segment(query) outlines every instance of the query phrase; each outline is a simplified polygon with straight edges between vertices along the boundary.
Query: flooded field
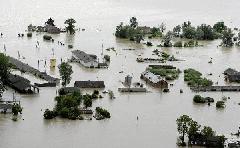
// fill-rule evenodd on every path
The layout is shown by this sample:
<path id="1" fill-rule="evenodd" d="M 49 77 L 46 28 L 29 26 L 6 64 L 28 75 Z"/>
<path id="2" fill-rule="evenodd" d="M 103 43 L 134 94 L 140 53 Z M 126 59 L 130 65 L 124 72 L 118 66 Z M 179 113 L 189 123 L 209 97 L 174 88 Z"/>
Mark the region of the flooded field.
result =
<path id="1" fill-rule="evenodd" d="M 204 47 L 184 48 L 165 48 L 149 47 L 124 40 L 116 39 L 114 35 L 116 25 L 122 21 L 127 22 L 131 16 L 137 16 L 140 25 L 156 26 L 162 22 L 166 23 L 168 29 L 185 21 L 189 20 L 196 25 L 203 23 L 212 24 L 223 19 L 231 27 L 240 27 L 239 11 L 240 1 L 234 0 L 210 0 L 186 0 L 182 1 L 170 0 L 100 0 L 50 0 L 9 0 L 0 2 L 0 30 L 4 35 L 0 40 L 0 51 L 5 52 L 2 46 L 6 45 L 6 54 L 18 58 L 18 51 L 22 57 L 22 61 L 36 68 L 38 67 L 38 60 L 40 60 L 39 70 L 45 71 L 54 77 L 59 77 L 58 69 L 50 70 L 49 63 L 50 58 L 56 58 L 59 65 L 61 60 L 71 59 L 71 51 L 78 49 L 102 58 L 102 43 L 104 48 L 115 47 L 116 52 L 104 50 L 104 54 L 111 55 L 111 62 L 108 69 L 87 69 L 76 63 L 71 64 L 74 72 L 69 86 L 73 86 L 74 82 L 78 80 L 104 80 L 106 86 L 105 90 L 111 89 L 115 94 L 116 99 L 110 100 L 108 95 L 103 95 L 104 98 L 94 101 L 92 106 L 103 106 L 111 112 L 111 119 L 100 121 L 95 120 L 89 121 L 72 121 L 57 118 L 49 121 L 43 119 L 44 109 L 53 107 L 57 88 L 41 88 L 38 95 L 24 95 L 16 94 L 17 98 L 21 98 L 21 103 L 24 108 L 19 121 L 14 123 L 9 114 L 0 114 L 0 148 L 10 148 L 23 147 L 27 148 L 56 147 L 62 148 L 69 147 L 77 147 L 94 148 L 98 147 L 113 148 L 127 148 L 131 147 L 146 148 L 155 148 L 160 147 L 171 148 L 176 147 L 176 140 L 178 135 L 176 127 L 176 118 L 185 113 L 201 124 L 210 126 L 220 134 L 228 135 L 232 132 L 236 132 L 240 122 L 239 114 L 240 110 L 240 97 L 238 92 L 210 92 L 198 93 L 204 96 L 214 97 L 215 101 L 219 100 L 224 96 L 230 97 L 226 104 L 226 108 L 222 110 L 217 110 L 214 103 L 210 106 L 206 105 L 194 105 L 192 99 L 196 93 L 192 92 L 183 80 L 183 72 L 179 78 L 171 82 L 170 93 L 163 93 L 159 90 L 146 85 L 150 93 L 139 93 L 123 94 L 118 92 L 118 88 L 122 86 L 125 76 L 129 74 L 133 76 L 134 83 L 140 81 L 140 75 L 149 63 L 137 63 L 136 58 L 140 56 L 145 57 L 152 56 L 153 49 L 159 49 L 171 54 L 185 61 L 166 62 L 182 70 L 189 68 L 193 68 L 201 72 L 206 77 L 221 85 L 229 85 L 224 80 L 223 71 L 230 67 L 240 70 L 240 49 L 236 48 L 227 49 L 218 47 L 220 40 L 208 42 L 200 42 Z M 29 24 L 42 25 L 49 17 L 53 17 L 57 26 L 64 27 L 64 21 L 72 16 L 77 22 L 76 28 L 83 28 L 87 30 L 76 32 L 74 36 L 63 33 L 59 35 L 53 35 L 56 42 L 52 43 L 41 40 L 44 33 L 34 33 L 32 38 L 18 38 L 17 33 L 24 33 Z M 41 82 L 41 80 L 27 74 L 22 74 L 33 82 Z M 4 92 L 4 97 L 11 99 L 13 91 L 10 89 Z M 125 48 L 133 48 L 138 49 L 133 51 L 121 50 Z M 74 44 L 74 49 L 68 49 L 67 44 Z M 58 45 L 57 41 L 65 42 L 65 46 Z M 40 41 L 40 49 L 35 47 L 37 41 Z M 213 64 L 208 64 L 209 58 L 213 58 Z M 160 40 L 152 40 L 155 46 Z M 43 67 L 46 59 L 48 67 Z M 183 89 L 183 94 L 179 93 L 179 89 Z M 210 77 L 208 73 L 214 74 Z"/>

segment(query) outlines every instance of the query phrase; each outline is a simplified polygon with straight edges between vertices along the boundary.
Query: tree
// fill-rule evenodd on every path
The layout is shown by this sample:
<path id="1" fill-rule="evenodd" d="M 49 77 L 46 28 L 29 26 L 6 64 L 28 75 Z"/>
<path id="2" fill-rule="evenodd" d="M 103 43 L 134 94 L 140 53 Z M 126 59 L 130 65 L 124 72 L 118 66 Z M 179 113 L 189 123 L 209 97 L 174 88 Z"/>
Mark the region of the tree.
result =
<path id="1" fill-rule="evenodd" d="M 202 40 L 212 40 L 216 38 L 215 33 L 213 29 L 210 25 L 203 24 L 199 26 L 198 25 L 196 32 L 196 38 Z"/>
<path id="2" fill-rule="evenodd" d="M 201 125 L 198 124 L 198 122 L 192 120 L 192 121 L 189 122 L 189 127 L 188 134 L 189 138 L 190 136 L 196 134 L 199 130 L 201 126 Z"/>
<path id="3" fill-rule="evenodd" d="M 162 36 L 162 32 L 161 32 L 160 28 L 154 27 L 150 29 L 152 30 L 151 31 L 152 37 L 161 37 Z"/>
<path id="4" fill-rule="evenodd" d="M 179 117 L 176 121 L 177 125 L 177 129 L 180 135 L 181 134 L 182 134 L 181 138 L 182 142 L 182 144 L 186 143 L 184 141 L 185 134 L 188 133 L 189 129 L 189 124 L 192 120 L 189 116 L 185 115 L 183 115 Z"/>
<path id="5" fill-rule="evenodd" d="M 174 27 L 173 30 L 173 34 L 175 37 L 179 37 L 180 35 L 181 30 L 181 26 L 179 25 L 178 25 Z"/>
<path id="6" fill-rule="evenodd" d="M 74 34 L 75 32 L 75 26 L 73 25 L 77 22 L 72 18 L 68 19 L 63 23 L 69 25 L 67 26 L 66 27 L 66 31 L 70 33 L 70 34 Z"/>
<path id="7" fill-rule="evenodd" d="M 138 44 L 139 43 L 143 40 L 144 40 L 144 35 L 142 34 L 138 34 L 135 36 L 135 40 Z"/>
<path id="8" fill-rule="evenodd" d="M 202 130 L 201 129 L 201 134 L 207 138 L 207 137 L 211 137 L 215 135 L 215 130 L 214 132 L 212 128 L 208 126 L 204 126 Z"/>
<path id="9" fill-rule="evenodd" d="M 216 22 L 218 23 L 214 24 L 213 28 L 216 32 L 221 33 L 228 28 L 226 27 L 228 26 L 225 26 L 224 22 Z"/>
<path id="10" fill-rule="evenodd" d="M 46 23 L 45 21 L 45 25 L 56 26 L 54 24 L 54 20 L 50 17 L 47 21 Z"/>
<path id="11" fill-rule="evenodd" d="M 12 107 L 12 112 L 14 115 L 18 115 L 19 112 L 21 115 L 22 112 L 22 108 L 20 104 L 14 103 Z"/>
<path id="12" fill-rule="evenodd" d="M 48 109 L 46 109 L 43 116 L 44 116 L 45 119 L 52 119 L 56 117 L 57 115 L 58 114 L 54 111 L 52 111 Z"/>
<path id="13" fill-rule="evenodd" d="M 221 46 L 228 47 L 232 47 L 234 43 L 233 42 L 233 38 L 234 34 L 230 28 L 228 28 L 228 29 L 223 31 L 222 34 L 222 41 Z"/>
<path id="14" fill-rule="evenodd" d="M 11 63 L 10 65 L 9 59 L 5 54 L 1 53 L 0 54 L 0 80 L 4 83 L 6 82 L 10 73 L 11 67 Z"/>
<path id="15" fill-rule="evenodd" d="M 182 34 L 183 37 L 189 39 L 194 39 L 196 36 L 196 31 L 195 27 L 189 26 L 190 27 L 185 27 L 181 30 L 183 31 Z"/>
<path id="16" fill-rule="evenodd" d="M 60 66 L 59 70 L 62 81 L 62 85 L 65 86 L 70 83 L 71 79 L 71 74 L 73 73 L 72 68 L 72 66 L 65 62 L 63 62 Z"/>
<path id="17" fill-rule="evenodd" d="M 162 22 L 160 26 L 159 27 L 160 31 L 163 33 L 166 29 L 166 24 Z"/>
<path id="18" fill-rule="evenodd" d="M 91 107 L 92 105 L 92 99 L 90 97 L 86 96 L 84 96 L 83 103 L 87 109 L 87 107 Z"/>
<path id="19" fill-rule="evenodd" d="M 135 28 L 139 27 L 138 26 L 137 18 L 136 17 L 132 17 L 130 20 L 130 27 Z"/>
<path id="20" fill-rule="evenodd" d="M 164 47 L 171 47 L 172 45 L 171 41 L 172 39 L 172 32 L 168 31 L 170 32 L 167 32 L 165 36 L 163 37 L 162 42 Z"/>

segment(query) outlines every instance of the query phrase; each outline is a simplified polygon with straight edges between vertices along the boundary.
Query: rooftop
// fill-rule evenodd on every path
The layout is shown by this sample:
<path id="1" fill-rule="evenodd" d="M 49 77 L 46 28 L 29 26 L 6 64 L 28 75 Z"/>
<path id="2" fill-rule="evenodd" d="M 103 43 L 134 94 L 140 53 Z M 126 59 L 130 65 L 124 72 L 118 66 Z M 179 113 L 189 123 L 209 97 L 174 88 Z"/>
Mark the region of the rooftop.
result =
<path id="1" fill-rule="evenodd" d="M 74 86 L 74 87 L 85 88 L 105 88 L 105 86 L 104 81 L 75 81 Z"/>
<path id="2" fill-rule="evenodd" d="M 96 55 L 88 54 L 83 51 L 78 50 L 74 50 L 73 52 L 72 50 L 73 55 L 74 55 L 79 59 L 85 62 L 85 63 L 89 62 L 96 61 L 97 57 Z"/>

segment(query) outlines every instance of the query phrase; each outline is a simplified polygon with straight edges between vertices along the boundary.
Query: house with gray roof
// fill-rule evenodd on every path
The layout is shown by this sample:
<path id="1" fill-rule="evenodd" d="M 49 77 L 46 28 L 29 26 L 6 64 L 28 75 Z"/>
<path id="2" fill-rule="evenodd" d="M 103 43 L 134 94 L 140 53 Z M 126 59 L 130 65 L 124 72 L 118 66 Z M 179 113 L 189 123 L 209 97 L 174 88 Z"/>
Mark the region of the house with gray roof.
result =
<path id="1" fill-rule="evenodd" d="M 240 82 L 240 72 L 237 71 L 237 70 L 230 68 L 229 68 L 224 71 L 225 79 L 229 81 L 230 82 Z"/>
<path id="2" fill-rule="evenodd" d="M 83 51 L 78 50 L 74 50 L 73 52 L 72 50 L 72 61 L 79 63 L 85 67 L 90 68 L 95 68 L 99 67 L 99 64 L 97 60 L 97 56 L 96 55 L 88 54 Z"/>
<path id="3" fill-rule="evenodd" d="M 90 81 L 75 81 L 74 86 L 74 87 L 83 88 L 105 88 L 105 86 L 104 81 L 92 81 L 88 80 Z"/>

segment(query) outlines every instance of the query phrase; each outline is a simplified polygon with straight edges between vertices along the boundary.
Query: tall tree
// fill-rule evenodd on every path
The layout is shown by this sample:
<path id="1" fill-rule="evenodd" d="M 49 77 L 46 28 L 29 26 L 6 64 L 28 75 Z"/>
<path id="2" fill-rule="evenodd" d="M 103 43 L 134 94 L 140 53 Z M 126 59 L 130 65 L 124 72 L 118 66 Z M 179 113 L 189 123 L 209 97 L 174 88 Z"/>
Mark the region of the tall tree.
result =
<path id="1" fill-rule="evenodd" d="M 175 26 L 173 29 L 173 33 L 175 37 L 179 37 L 180 35 L 181 30 L 181 26 L 179 25 Z"/>
<path id="2" fill-rule="evenodd" d="M 4 83 L 5 83 L 10 73 L 11 68 L 11 64 L 9 63 L 9 59 L 5 54 L 1 53 L 0 54 L 0 80 Z"/>
<path id="3" fill-rule="evenodd" d="M 132 17 L 130 20 L 130 27 L 135 28 L 139 27 L 138 26 L 137 18 L 136 17 Z"/>
<path id="4" fill-rule="evenodd" d="M 166 29 L 166 24 L 162 22 L 160 26 L 159 27 L 161 32 L 163 33 Z"/>
<path id="5" fill-rule="evenodd" d="M 176 121 L 177 125 L 177 129 L 179 133 L 179 134 L 183 135 L 181 136 L 182 144 L 186 143 L 184 141 L 185 134 L 188 133 L 189 129 L 189 123 L 193 120 L 187 115 L 183 115 L 179 117 Z"/>
<path id="6" fill-rule="evenodd" d="M 64 62 L 60 65 L 59 70 L 62 81 L 62 85 L 65 86 L 70 83 L 71 79 L 71 75 L 73 72 L 72 70 L 72 66 L 65 62 Z"/>
<path id="7" fill-rule="evenodd" d="M 232 47 L 234 45 L 233 40 L 233 38 L 234 34 L 230 28 L 228 28 L 228 29 L 223 31 L 222 34 L 222 41 L 221 46 L 228 47 Z"/>
<path id="8" fill-rule="evenodd" d="M 63 23 L 67 25 L 66 27 L 66 31 L 70 33 L 70 34 L 74 34 L 75 32 L 75 26 L 73 25 L 77 22 L 72 18 L 68 19 Z"/>
<path id="9" fill-rule="evenodd" d="M 45 25 L 56 26 L 54 24 L 54 20 L 50 17 L 47 21 L 46 23 L 45 21 Z"/>
<path id="10" fill-rule="evenodd" d="M 162 37 L 162 42 L 164 47 L 171 47 L 172 45 L 171 41 L 172 39 L 172 32 L 170 31 L 165 34 L 167 35 L 164 35 L 163 39 Z"/>
<path id="11" fill-rule="evenodd" d="M 216 22 L 218 23 L 214 24 L 213 28 L 216 32 L 221 33 L 228 28 L 226 27 L 228 26 L 225 26 L 224 22 Z"/>

